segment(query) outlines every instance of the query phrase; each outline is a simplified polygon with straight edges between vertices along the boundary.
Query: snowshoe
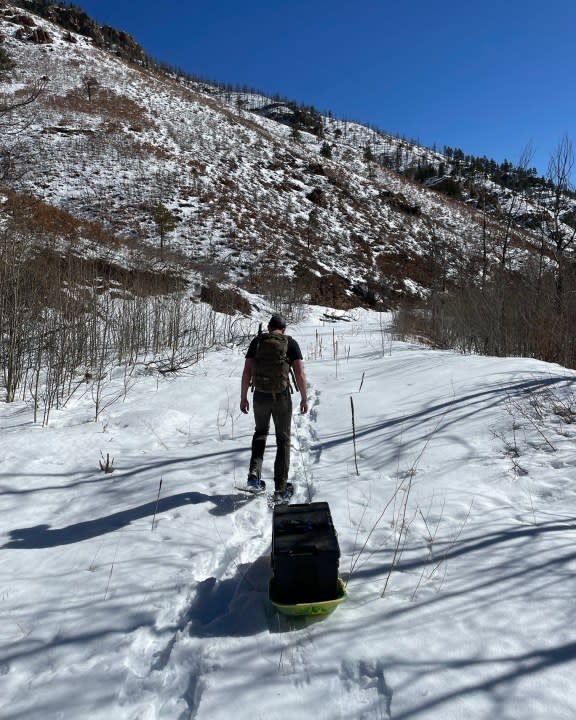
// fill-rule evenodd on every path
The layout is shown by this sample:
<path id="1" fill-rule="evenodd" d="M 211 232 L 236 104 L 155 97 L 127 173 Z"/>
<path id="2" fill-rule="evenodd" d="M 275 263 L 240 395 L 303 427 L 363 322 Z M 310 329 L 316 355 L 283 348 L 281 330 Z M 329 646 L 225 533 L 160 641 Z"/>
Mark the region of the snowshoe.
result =
<path id="1" fill-rule="evenodd" d="M 266 489 L 266 485 L 265 482 L 254 475 L 250 475 L 247 480 L 246 484 L 242 485 L 234 486 L 239 490 L 250 493 L 256 495 L 264 493 Z"/>
<path id="2" fill-rule="evenodd" d="M 284 491 L 275 491 L 272 497 L 272 504 L 274 505 L 289 504 L 292 497 L 294 493 L 294 489 L 292 483 L 287 483 L 286 487 Z"/>

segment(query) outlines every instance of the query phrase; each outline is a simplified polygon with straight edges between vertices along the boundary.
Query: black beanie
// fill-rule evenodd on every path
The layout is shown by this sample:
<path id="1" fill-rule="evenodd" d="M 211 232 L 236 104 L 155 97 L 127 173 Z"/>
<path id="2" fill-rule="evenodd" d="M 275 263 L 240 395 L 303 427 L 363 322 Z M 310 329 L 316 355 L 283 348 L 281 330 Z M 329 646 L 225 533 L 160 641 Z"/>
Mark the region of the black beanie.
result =
<path id="1" fill-rule="evenodd" d="M 268 324 L 268 328 L 273 329 L 286 329 L 286 322 L 282 315 L 276 313 L 272 315 Z"/>

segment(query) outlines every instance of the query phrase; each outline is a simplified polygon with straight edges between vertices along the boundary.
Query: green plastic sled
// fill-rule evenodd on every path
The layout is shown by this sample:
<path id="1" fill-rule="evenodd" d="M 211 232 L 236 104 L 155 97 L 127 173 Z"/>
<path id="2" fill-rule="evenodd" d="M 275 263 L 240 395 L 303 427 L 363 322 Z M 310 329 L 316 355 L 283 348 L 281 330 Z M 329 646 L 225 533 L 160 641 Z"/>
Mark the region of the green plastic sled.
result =
<path id="1" fill-rule="evenodd" d="M 269 585 L 269 598 L 274 607 L 283 614 L 293 616 L 313 616 L 317 617 L 330 614 L 337 608 L 339 604 L 345 600 L 347 593 L 344 583 L 341 578 L 338 578 L 338 585 L 337 596 L 333 599 L 320 601 L 291 604 L 286 604 L 278 601 L 274 592 L 274 578 L 271 578 Z"/>

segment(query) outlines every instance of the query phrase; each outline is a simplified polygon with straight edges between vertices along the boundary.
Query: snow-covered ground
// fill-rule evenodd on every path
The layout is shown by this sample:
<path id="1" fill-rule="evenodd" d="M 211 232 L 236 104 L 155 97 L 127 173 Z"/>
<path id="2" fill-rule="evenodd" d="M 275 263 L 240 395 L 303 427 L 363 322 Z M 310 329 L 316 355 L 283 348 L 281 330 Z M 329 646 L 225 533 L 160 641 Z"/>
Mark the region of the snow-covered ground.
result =
<path id="1" fill-rule="evenodd" d="M 305 353 L 312 407 L 307 417 L 295 415 L 291 472 L 299 502 L 328 500 L 339 536 L 341 576 L 348 582 L 348 598 L 332 615 L 322 620 L 291 620 L 277 614 L 267 600 L 272 516 L 264 498 L 245 497 L 233 488 L 246 472 L 253 421 L 238 412 L 242 347 L 214 352 L 187 374 L 162 380 L 144 375 L 123 402 L 111 405 L 95 424 L 89 391 L 62 411 L 53 411 L 48 428 L 32 425 L 30 408 L 20 404 L 1 406 L 0 716 L 6 720 L 99 719 L 289 720 L 299 718 L 479 720 L 572 720 L 576 715 L 576 632 L 574 622 L 576 511 L 576 425 L 560 400 L 575 396 L 575 372 L 534 360 L 461 356 L 391 340 L 380 316 L 358 311 L 352 321 L 323 324 L 317 311 L 292 331 Z M 358 474 L 354 460 L 350 397 L 354 402 Z M 99 462 L 113 459 L 113 473 L 101 472 Z M 265 465 L 269 480 L 273 456 L 272 440 Z"/>

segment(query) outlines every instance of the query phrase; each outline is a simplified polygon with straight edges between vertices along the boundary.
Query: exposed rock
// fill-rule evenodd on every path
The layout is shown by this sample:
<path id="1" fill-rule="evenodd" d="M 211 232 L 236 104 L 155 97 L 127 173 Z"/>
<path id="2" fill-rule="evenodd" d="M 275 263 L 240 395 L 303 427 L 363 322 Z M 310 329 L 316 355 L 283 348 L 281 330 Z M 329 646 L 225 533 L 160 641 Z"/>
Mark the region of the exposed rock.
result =
<path id="1" fill-rule="evenodd" d="M 69 32 L 73 32 L 91 38 L 97 46 L 112 50 L 125 59 L 145 63 L 147 59 L 145 52 L 133 39 L 128 33 L 106 26 L 101 26 L 93 20 L 80 8 L 57 5 L 47 5 L 41 0 L 27 0 L 25 7 L 40 16 L 58 25 Z"/>
<path id="2" fill-rule="evenodd" d="M 5 16 L 5 19 L 10 22 L 20 25 L 24 27 L 35 27 L 36 25 L 35 21 L 29 16 L 22 14 L 18 15 Z"/>
<path id="3" fill-rule="evenodd" d="M 321 188 L 314 188 L 309 194 L 308 192 L 307 198 L 313 203 L 321 207 L 325 207 L 327 203 L 326 202 L 326 198 L 324 193 Z"/>
<path id="4" fill-rule="evenodd" d="M 32 42 L 35 44 L 50 44 L 54 41 L 48 32 L 41 28 L 36 27 L 32 32 L 28 32 L 23 26 L 16 31 L 15 36 L 18 40 L 25 42 Z"/>
<path id="5" fill-rule="evenodd" d="M 50 44 L 53 42 L 52 38 L 48 32 L 41 28 L 35 28 L 29 37 L 30 40 L 36 44 Z"/>

